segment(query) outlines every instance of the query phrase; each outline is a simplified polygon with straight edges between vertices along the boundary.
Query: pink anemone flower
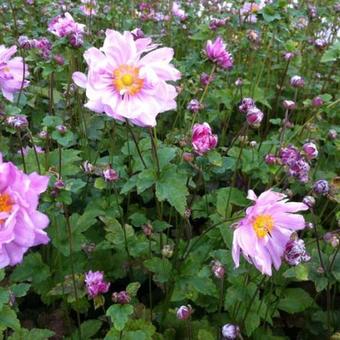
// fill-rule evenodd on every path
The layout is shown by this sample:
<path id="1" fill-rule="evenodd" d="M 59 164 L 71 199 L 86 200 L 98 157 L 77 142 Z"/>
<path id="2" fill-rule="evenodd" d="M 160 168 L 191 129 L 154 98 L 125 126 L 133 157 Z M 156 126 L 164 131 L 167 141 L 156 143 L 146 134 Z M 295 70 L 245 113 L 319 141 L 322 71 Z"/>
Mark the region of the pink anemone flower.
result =
<path id="1" fill-rule="evenodd" d="M 164 47 L 156 49 L 157 45 L 153 44 L 150 38 L 142 38 L 135 41 L 132 33 L 126 31 L 122 34 L 114 30 L 107 29 L 103 47 L 99 49 L 92 47 L 83 54 L 88 66 L 88 75 L 76 71 L 73 75 L 73 80 L 79 86 L 85 88 L 88 101 L 85 107 L 98 113 L 103 113 L 117 120 L 123 121 L 127 119 L 133 124 L 144 127 L 156 125 L 156 116 L 162 112 L 175 109 L 177 92 L 174 86 L 166 82 L 180 79 L 180 72 L 170 63 L 174 53 L 172 49 Z"/>
<path id="2" fill-rule="evenodd" d="M 4 97 L 10 101 L 13 101 L 14 95 L 19 92 L 22 87 L 26 87 L 29 83 L 26 79 L 23 80 L 23 76 L 26 77 L 28 76 L 28 67 L 25 63 L 25 66 L 21 57 L 17 57 L 11 58 L 17 51 L 17 47 L 13 46 L 7 49 L 4 45 L 0 45 L 0 89 Z"/>
<path id="3" fill-rule="evenodd" d="M 239 265 L 239 260 L 241 251 L 246 260 L 253 265 L 264 274 L 272 276 L 272 265 L 279 271 L 285 250 L 287 244 L 290 240 L 292 233 L 305 228 L 305 220 L 302 215 L 293 213 L 303 210 L 308 210 L 308 206 L 303 203 L 297 202 L 288 202 L 286 195 L 270 190 L 263 192 L 258 198 L 252 190 L 248 190 L 248 198 L 256 203 L 246 210 L 246 215 L 243 219 L 239 221 L 233 237 L 232 257 L 237 268 Z"/>
<path id="4" fill-rule="evenodd" d="M 44 229 L 49 225 L 49 220 L 47 216 L 37 210 L 40 194 L 46 191 L 48 185 L 49 177 L 39 175 L 35 173 L 28 175 L 24 173 L 11 162 L 2 162 L 2 156 L 0 153 L 0 268 L 5 268 L 8 264 L 12 266 L 18 263 L 22 262 L 24 253 L 31 247 L 42 244 L 48 244 L 49 238 Z"/>

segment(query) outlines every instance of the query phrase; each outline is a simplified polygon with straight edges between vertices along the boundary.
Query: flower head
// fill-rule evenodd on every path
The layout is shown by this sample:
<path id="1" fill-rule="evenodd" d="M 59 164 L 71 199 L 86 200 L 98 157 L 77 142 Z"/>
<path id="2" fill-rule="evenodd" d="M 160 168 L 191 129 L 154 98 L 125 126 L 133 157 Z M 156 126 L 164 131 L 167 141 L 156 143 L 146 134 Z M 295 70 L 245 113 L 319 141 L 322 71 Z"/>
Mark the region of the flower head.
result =
<path id="1" fill-rule="evenodd" d="M 188 103 L 187 108 L 190 112 L 196 113 L 200 111 L 202 109 L 202 105 L 197 99 L 193 99 Z"/>
<path id="2" fill-rule="evenodd" d="M 263 119 L 264 114 L 263 113 L 263 112 L 256 107 L 251 107 L 247 112 L 246 118 L 249 125 L 249 126 L 257 128 L 259 127 Z"/>
<path id="3" fill-rule="evenodd" d="M 179 320 L 186 320 L 190 317 L 192 313 L 192 309 L 190 305 L 186 306 L 184 306 L 184 305 L 177 309 L 176 315 Z"/>
<path id="4" fill-rule="evenodd" d="M 312 99 L 312 104 L 314 107 L 318 107 L 322 106 L 324 102 L 322 98 L 319 96 L 317 96 Z"/>
<path id="5" fill-rule="evenodd" d="M 46 191 L 48 185 L 49 177 L 45 176 L 41 176 L 36 173 L 32 173 L 28 175 L 19 170 L 12 162 L 2 162 L 2 156 L 0 153 L 0 251 L 0 268 L 5 268 L 8 264 L 12 266 L 22 261 L 24 253 L 31 247 L 42 244 L 48 244 L 49 238 L 44 229 L 49 225 L 49 220 L 47 216 L 37 210 L 40 194 Z"/>
<path id="6" fill-rule="evenodd" d="M 253 99 L 251 98 L 243 98 L 239 106 L 239 111 L 243 113 L 247 113 L 249 109 L 255 107 L 255 103 Z"/>
<path id="7" fill-rule="evenodd" d="M 93 298 L 101 294 L 108 292 L 111 283 L 107 283 L 104 279 L 104 273 L 99 271 L 93 272 L 90 270 L 85 276 L 85 280 L 86 288 L 88 295 L 92 298 Z"/>
<path id="8" fill-rule="evenodd" d="M 0 89 L 4 97 L 10 101 L 13 101 L 14 95 L 20 91 L 22 87 L 23 88 L 27 87 L 29 83 L 25 78 L 29 75 L 28 71 L 28 67 L 23 61 L 21 57 L 11 57 L 17 52 L 17 47 L 13 46 L 7 49 L 4 45 L 0 45 Z"/>
<path id="9" fill-rule="evenodd" d="M 291 145 L 288 146 L 280 149 L 279 156 L 283 164 L 290 166 L 290 165 L 294 163 L 301 158 L 301 155 L 299 151 L 295 146 Z"/>
<path id="10" fill-rule="evenodd" d="M 289 165 L 288 174 L 291 176 L 295 177 L 300 181 L 304 183 L 308 182 L 308 178 L 310 167 L 309 165 L 303 158 L 299 159 L 293 163 Z"/>
<path id="11" fill-rule="evenodd" d="M 305 83 L 303 78 L 297 75 L 293 76 L 290 80 L 290 83 L 292 87 L 299 88 L 304 87 L 304 85 Z"/>
<path id="12" fill-rule="evenodd" d="M 209 84 L 214 80 L 214 76 L 212 75 L 210 75 L 206 73 L 202 73 L 200 77 L 200 82 L 203 86 L 207 86 Z"/>
<path id="13" fill-rule="evenodd" d="M 313 159 L 317 158 L 318 154 L 318 152 L 317 148 L 315 144 L 311 142 L 310 142 L 303 144 L 303 150 L 306 157 L 306 158 L 310 160 Z"/>
<path id="14" fill-rule="evenodd" d="M 313 188 L 314 192 L 317 194 L 325 195 L 328 194 L 329 190 L 329 185 L 327 181 L 325 180 L 319 180 L 314 183 Z"/>
<path id="15" fill-rule="evenodd" d="M 272 264 L 277 271 L 281 265 L 281 259 L 284 253 L 286 245 L 294 231 L 300 230 L 305 228 L 305 221 L 303 216 L 295 213 L 301 210 L 307 210 L 308 208 L 305 204 L 296 202 L 288 202 L 286 195 L 270 190 L 263 192 L 258 198 L 252 190 L 248 190 L 248 199 L 252 200 L 256 203 L 246 210 L 246 215 L 238 224 L 237 228 L 234 232 L 232 254 L 236 267 L 239 267 L 239 260 L 241 251 L 246 260 L 251 263 L 264 274 L 272 276 Z"/>
<path id="16" fill-rule="evenodd" d="M 117 181 L 119 179 L 119 175 L 118 174 L 115 170 L 110 167 L 109 167 L 103 171 L 103 176 L 106 181 L 110 182 Z"/>
<path id="17" fill-rule="evenodd" d="M 188 15 L 184 10 L 180 8 L 180 6 L 177 2 L 173 2 L 172 9 L 172 15 L 179 18 L 182 22 L 183 21 L 187 19 Z"/>
<path id="18" fill-rule="evenodd" d="M 212 268 L 212 272 L 217 279 L 223 279 L 225 273 L 225 269 L 221 262 L 217 260 L 213 261 L 212 260 L 211 266 L 212 264 L 211 270 Z"/>
<path id="19" fill-rule="evenodd" d="M 192 143 L 194 150 L 198 153 L 196 154 L 202 155 L 210 150 L 215 148 L 217 144 L 218 139 L 217 135 L 214 135 L 209 124 L 205 122 L 206 123 L 200 124 L 196 124 L 193 126 L 192 133 Z"/>
<path id="20" fill-rule="evenodd" d="M 232 340 L 236 339 L 239 335 L 240 333 L 240 329 L 238 325 L 232 324 L 225 324 L 222 328 L 222 336 L 223 336 L 225 340 Z"/>
<path id="21" fill-rule="evenodd" d="M 96 0 L 81 0 L 82 6 L 80 6 L 80 10 L 87 16 L 93 16 L 97 14 L 97 5 Z"/>
<path id="22" fill-rule="evenodd" d="M 309 261 L 311 257 L 307 254 L 305 247 L 304 241 L 301 239 L 291 239 L 293 240 L 289 240 L 285 247 L 284 258 L 287 263 L 292 266 L 295 266 L 301 263 L 301 262 L 305 262 Z"/>
<path id="23" fill-rule="evenodd" d="M 222 68 L 230 70 L 233 66 L 233 59 L 230 53 L 226 50 L 226 46 L 224 42 L 221 37 L 217 37 L 213 43 L 211 40 L 208 40 L 206 45 L 204 51 L 206 55 L 211 61 L 215 63 Z"/>
<path id="24" fill-rule="evenodd" d="M 91 110 L 100 113 L 104 112 L 109 116 L 121 121 L 129 120 L 134 124 L 140 126 L 156 126 L 156 115 L 162 112 L 175 109 L 177 92 L 174 86 L 166 82 L 180 79 L 180 73 L 170 62 L 173 56 L 173 50 L 165 47 L 156 49 L 156 45 L 152 44 L 150 38 L 142 38 L 134 41 L 134 35 L 127 31 L 122 34 L 113 30 L 107 30 L 103 48 L 99 49 L 92 47 L 85 52 L 84 56 L 89 68 L 87 76 L 79 72 L 73 73 L 73 80 L 77 85 L 86 89 L 86 95 L 89 100 L 85 106 Z"/>
<path id="25" fill-rule="evenodd" d="M 283 107 L 287 110 L 294 110 L 296 107 L 296 103 L 294 101 L 288 100 L 284 100 L 283 103 Z"/>

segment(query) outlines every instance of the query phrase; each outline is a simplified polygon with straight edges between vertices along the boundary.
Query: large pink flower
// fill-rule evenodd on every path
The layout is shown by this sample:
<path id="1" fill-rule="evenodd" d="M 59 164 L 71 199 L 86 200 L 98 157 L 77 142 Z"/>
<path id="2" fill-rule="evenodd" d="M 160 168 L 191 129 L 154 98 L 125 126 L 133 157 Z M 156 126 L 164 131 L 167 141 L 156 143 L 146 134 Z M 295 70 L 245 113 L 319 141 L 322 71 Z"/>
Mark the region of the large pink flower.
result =
<path id="1" fill-rule="evenodd" d="M 79 72 L 73 73 L 73 80 L 77 85 L 86 89 L 86 94 L 89 100 L 85 106 L 91 110 L 100 113 L 104 112 L 115 119 L 123 121 L 127 119 L 137 126 L 156 126 L 156 115 L 162 112 L 175 109 L 177 93 L 174 86 L 167 83 L 167 81 L 177 81 L 180 77 L 180 73 L 170 62 L 173 57 L 173 49 L 164 47 L 156 49 L 157 45 L 151 43 L 151 38 L 142 38 L 135 41 L 133 35 L 129 32 L 120 33 L 113 30 L 107 30 L 103 47 L 99 49 L 92 47 L 85 52 L 84 57 L 88 65 L 88 76 Z"/>
<path id="2" fill-rule="evenodd" d="M 49 223 L 48 217 L 37 210 L 40 194 L 46 191 L 49 179 L 47 176 L 42 176 L 35 173 L 28 175 L 19 170 L 12 162 L 2 162 L 2 156 L 0 153 L 0 269 L 8 265 L 14 265 L 21 262 L 24 254 L 30 247 L 42 244 L 48 244 L 49 238 L 44 230 Z"/>
<path id="3" fill-rule="evenodd" d="M 232 255 L 237 268 L 239 265 L 239 259 L 241 250 L 246 260 L 255 265 L 255 267 L 263 273 L 272 276 L 272 264 L 277 271 L 280 267 L 285 248 L 290 239 L 292 232 L 305 228 L 305 221 L 303 216 L 298 214 L 292 214 L 301 210 L 307 210 L 308 208 L 305 204 L 296 202 L 289 202 L 285 195 L 270 190 L 263 192 L 258 198 L 252 190 L 248 191 L 248 199 L 255 201 L 255 204 L 246 210 L 246 215 L 238 224 L 237 228 L 234 232 Z"/>
<path id="4" fill-rule="evenodd" d="M 23 81 L 24 64 L 21 57 L 17 57 L 11 58 L 17 51 L 17 47 L 13 46 L 7 49 L 4 45 L 0 45 L 0 88 L 5 98 L 11 101 L 13 101 L 14 94 L 18 93 L 23 85 L 24 88 L 30 83 L 26 80 Z M 25 79 L 28 75 L 28 67 L 25 63 Z"/>

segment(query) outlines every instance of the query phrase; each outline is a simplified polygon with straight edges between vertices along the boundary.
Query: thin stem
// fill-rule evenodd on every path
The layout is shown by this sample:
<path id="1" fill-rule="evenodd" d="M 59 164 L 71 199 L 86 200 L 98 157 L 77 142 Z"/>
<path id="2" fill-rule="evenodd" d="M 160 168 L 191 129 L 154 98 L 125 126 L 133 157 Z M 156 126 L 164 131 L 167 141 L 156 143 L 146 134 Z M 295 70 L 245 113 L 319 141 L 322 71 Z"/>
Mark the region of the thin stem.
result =
<path id="1" fill-rule="evenodd" d="M 310 209 L 311 212 L 313 217 L 314 223 L 314 228 L 316 239 L 317 247 L 320 263 L 321 266 L 324 272 L 325 273 L 326 273 L 326 269 L 323 262 L 321 251 L 319 238 L 317 226 L 317 222 L 315 214 L 313 210 L 314 209 Z"/>
<path id="2" fill-rule="evenodd" d="M 23 143 L 20 131 L 17 131 L 17 135 L 20 142 L 20 152 L 22 160 L 24 172 L 25 172 L 26 174 L 27 170 L 25 159 L 24 151 L 23 147 Z"/>
<path id="3" fill-rule="evenodd" d="M 145 169 L 147 169 L 147 167 L 142 155 L 141 151 L 139 147 L 138 142 L 136 138 L 130 125 L 129 124 L 128 120 L 126 120 L 126 126 L 132 137 L 135 145 L 136 147 L 137 152 L 142 163 Z"/>
<path id="4" fill-rule="evenodd" d="M 72 276 L 73 287 L 75 296 L 75 301 L 76 299 L 77 306 L 79 306 L 79 300 L 77 287 L 76 282 L 74 266 L 74 259 L 73 244 L 73 240 L 71 227 L 68 212 L 67 214 L 67 209 L 65 205 L 63 205 L 64 214 L 66 221 L 68 236 L 69 246 L 70 256 L 70 260 Z M 79 339 L 83 339 L 82 338 L 80 323 L 80 315 L 78 309 L 76 309 L 77 318 L 78 330 L 78 335 Z"/>
<path id="5" fill-rule="evenodd" d="M 154 160 L 156 164 L 157 172 L 157 176 L 159 179 L 160 175 L 160 165 L 158 156 L 156 143 L 155 141 L 155 137 L 153 133 L 153 131 L 150 127 L 149 132 L 151 140 L 152 152 Z"/>
<path id="6" fill-rule="evenodd" d="M 32 143 L 33 150 L 34 150 L 35 157 L 38 169 L 38 173 L 41 174 L 41 170 L 40 163 L 36 147 L 34 143 L 33 137 L 31 132 L 28 128 L 28 134 Z"/>
<path id="7" fill-rule="evenodd" d="M 153 308 L 152 293 L 152 275 L 150 271 L 149 273 L 148 281 L 149 289 L 149 299 L 150 317 L 150 322 L 152 322 L 152 312 Z M 149 237 L 149 257 L 151 260 L 152 256 L 151 239 L 151 237 Z"/>

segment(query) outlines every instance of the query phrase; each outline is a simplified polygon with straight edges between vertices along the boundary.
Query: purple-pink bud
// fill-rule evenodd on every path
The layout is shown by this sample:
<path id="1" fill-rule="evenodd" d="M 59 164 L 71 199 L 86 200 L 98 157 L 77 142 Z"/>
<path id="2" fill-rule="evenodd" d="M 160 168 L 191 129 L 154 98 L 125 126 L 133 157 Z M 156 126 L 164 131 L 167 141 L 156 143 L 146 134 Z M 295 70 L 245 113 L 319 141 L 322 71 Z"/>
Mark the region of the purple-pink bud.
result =
<path id="1" fill-rule="evenodd" d="M 214 75 L 210 75 L 206 73 L 202 73 L 200 77 L 200 81 L 203 86 L 207 86 L 209 84 L 215 79 Z"/>
<path id="2" fill-rule="evenodd" d="M 218 140 L 218 139 L 217 135 L 214 135 L 209 124 L 205 122 L 206 123 L 200 124 L 195 124 L 192 129 L 192 145 L 194 149 L 197 154 L 202 155 L 209 151 L 210 150 L 215 148 L 217 144 Z"/>
<path id="3" fill-rule="evenodd" d="M 331 140 L 335 140 L 337 137 L 337 131 L 334 129 L 330 129 L 328 132 L 328 138 Z"/>
<path id="4" fill-rule="evenodd" d="M 313 191 L 317 194 L 325 195 L 328 194 L 329 190 L 329 185 L 327 181 L 325 180 L 319 180 L 315 182 L 313 186 Z"/>
<path id="5" fill-rule="evenodd" d="M 190 305 L 186 306 L 183 305 L 177 309 L 176 315 L 179 320 L 185 320 L 189 319 L 192 313 L 192 309 Z"/>
<path id="6" fill-rule="evenodd" d="M 59 190 L 64 189 L 65 187 L 65 183 L 60 179 L 58 179 L 54 184 L 54 188 L 58 189 Z"/>
<path id="7" fill-rule="evenodd" d="M 294 110 L 296 107 L 296 103 L 294 101 L 288 100 L 284 100 L 283 103 L 283 107 L 287 110 Z"/>
<path id="8" fill-rule="evenodd" d="M 249 109 L 255 107 L 255 104 L 253 99 L 251 98 L 243 98 L 240 104 L 239 105 L 239 111 L 243 113 L 247 113 Z"/>
<path id="9" fill-rule="evenodd" d="M 66 126 L 64 125 L 58 125 L 57 124 L 56 129 L 59 133 L 63 135 L 66 134 L 66 133 L 68 130 Z"/>
<path id="10" fill-rule="evenodd" d="M 233 59 L 230 53 L 226 50 L 226 46 L 222 38 L 221 37 L 217 37 L 213 43 L 211 40 L 208 40 L 206 45 L 204 51 L 206 55 L 211 61 L 215 63 L 222 68 L 229 70 L 233 67 Z"/>
<path id="11" fill-rule="evenodd" d="M 316 202 L 314 197 L 312 196 L 305 196 L 303 199 L 303 203 L 309 207 L 310 208 L 314 207 L 315 203 Z"/>
<path id="12" fill-rule="evenodd" d="M 265 160 L 266 164 L 271 165 L 276 164 L 277 162 L 277 157 L 273 154 L 268 154 L 265 156 Z"/>
<path id="13" fill-rule="evenodd" d="M 184 161 L 189 163 L 193 162 L 194 158 L 194 155 L 193 154 L 188 152 L 184 152 L 182 158 Z"/>
<path id="14" fill-rule="evenodd" d="M 238 325 L 232 324 L 225 324 L 222 328 L 222 336 L 227 340 L 235 340 L 240 334 L 240 329 Z"/>
<path id="15" fill-rule="evenodd" d="M 215 277 L 219 279 L 223 279 L 223 278 L 225 274 L 225 269 L 221 262 L 216 260 L 212 262 L 212 271 Z"/>
<path id="16" fill-rule="evenodd" d="M 115 170 L 110 167 L 104 170 L 103 171 L 103 176 L 106 181 L 110 182 L 117 181 L 119 178 L 118 174 Z"/>
<path id="17" fill-rule="evenodd" d="M 202 108 L 203 107 L 201 103 L 196 99 L 193 99 L 188 103 L 187 108 L 190 112 L 195 113 L 199 112 Z"/>
<path id="18" fill-rule="evenodd" d="M 303 262 L 308 262 L 311 258 L 307 253 L 305 247 L 304 241 L 301 239 L 293 239 L 295 240 L 290 240 L 286 245 L 284 254 L 284 258 L 287 263 L 292 266 L 295 266 Z"/>
<path id="19" fill-rule="evenodd" d="M 312 105 L 315 107 L 319 107 L 323 105 L 324 103 L 323 99 L 319 96 L 317 96 L 313 98 L 312 101 Z"/>
<path id="20" fill-rule="evenodd" d="M 306 158 L 310 160 L 313 159 L 317 158 L 318 154 L 318 152 L 317 148 L 315 144 L 311 142 L 310 142 L 303 144 L 303 150 L 306 157 Z"/>
<path id="21" fill-rule="evenodd" d="M 64 65 L 65 61 L 64 57 L 62 55 L 58 54 L 59 55 L 55 55 L 54 58 L 55 62 L 60 65 Z"/>
<path id="22" fill-rule="evenodd" d="M 247 124 L 248 122 L 249 126 L 257 128 L 259 127 L 262 121 L 264 116 L 263 112 L 256 107 L 253 107 L 249 109 L 246 116 Z"/>
<path id="23" fill-rule="evenodd" d="M 290 79 L 290 83 L 292 87 L 299 88 L 304 87 L 305 81 L 304 83 L 304 79 L 300 76 L 296 75 L 294 76 Z"/>

